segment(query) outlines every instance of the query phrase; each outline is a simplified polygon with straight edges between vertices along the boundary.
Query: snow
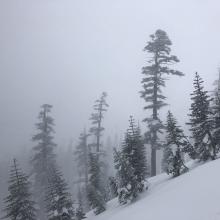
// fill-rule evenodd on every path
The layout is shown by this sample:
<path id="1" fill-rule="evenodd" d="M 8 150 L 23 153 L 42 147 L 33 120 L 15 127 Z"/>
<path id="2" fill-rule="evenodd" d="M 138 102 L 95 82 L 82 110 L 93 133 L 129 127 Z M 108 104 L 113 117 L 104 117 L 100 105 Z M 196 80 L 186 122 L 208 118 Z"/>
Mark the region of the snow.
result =
<path id="1" fill-rule="evenodd" d="M 172 178 L 165 174 L 162 174 L 149 179 L 149 190 L 144 193 L 140 196 L 139 200 L 131 204 L 123 205 L 119 205 L 117 199 L 110 201 L 107 205 L 107 210 L 96 217 L 92 212 L 87 213 L 87 220 L 136 220 L 134 219 L 143 220 L 216 220 L 220 220 L 220 159 L 202 164 L 191 162 L 187 163 L 187 165 L 190 169 L 190 171 L 176 178 Z"/>

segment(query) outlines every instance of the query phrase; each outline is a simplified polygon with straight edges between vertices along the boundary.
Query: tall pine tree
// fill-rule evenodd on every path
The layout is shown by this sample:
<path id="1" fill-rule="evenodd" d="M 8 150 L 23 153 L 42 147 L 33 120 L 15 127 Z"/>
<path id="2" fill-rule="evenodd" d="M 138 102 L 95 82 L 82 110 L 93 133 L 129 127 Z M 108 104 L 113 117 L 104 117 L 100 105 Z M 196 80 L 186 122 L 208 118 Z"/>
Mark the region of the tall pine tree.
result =
<path id="1" fill-rule="evenodd" d="M 167 117 L 167 122 L 165 126 L 167 135 L 166 138 L 166 142 L 164 146 L 163 168 L 163 170 L 167 172 L 168 174 L 172 174 L 174 177 L 178 176 L 183 172 L 187 171 L 189 169 L 185 166 L 184 162 L 183 153 L 184 147 L 188 144 L 186 140 L 186 138 L 182 129 L 177 124 L 177 122 L 172 113 L 169 110 Z"/>
<path id="2" fill-rule="evenodd" d="M 17 220 L 35 220 L 37 219 L 36 214 L 35 203 L 32 199 L 32 195 L 30 191 L 31 186 L 27 176 L 26 176 L 18 166 L 18 165 L 15 159 L 13 161 L 13 165 L 10 172 L 10 177 L 8 191 L 9 191 L 9 195 L 4 199 L 5 205 L 6 206 L 4 210 L 7 214 L 3 217 L 6 219 Z"/>
<path id="3" fill-rule="evenodd" d="M 106 101 L 107 93 L 103 92 L 100 98 L 101 99 L 96 100 L 94 106 L 94 114 L 93 112 L 90 119 L 91 121 L 93 126 L 91 127 L 90 132 L 94 137 L 95 138 L 95 142 L 93 142 L 90 146 L 91 148 L 95 148 L 96 149 L 91 149 L 90 155 L 89 172 L 90 176 L 89 180 L 88 195 L 88 199 L 90 203 L 90 205 L 94 210 L 95 214 L 99 214 L 105 210 L 105 205 L 107 198 L 105 188 L 105 174 L 104 176 L 105 165 L 104 161 L 102 159 L 104 152 L 101 148 L 101 140 L 102 132 L 104 131 L 104 127 L 102 125 L 104 114 L 107 110 L 108 105 Z"/>
<path id="4" fill-rule="evenodd" d="M 161 145 L 158 137 L 158 133 L 160 133 L 162 128 L 163 127 L 159 118 L 158 112 L 162 107 L 166 105 L 165 101 L 166 97 L 162 94 L 162 87 L 165 87 L 165 76 L 170 74 L 172 75 L 183 76 L 184 74 L 177 70 L 170 68 L 170 65 L 179 62 L 178 58 L 174 55 L 170 55 L 172 42 L 167 35 L 165 31 L 161 30 L 157 30 L 154 34 L 150 35 L 151 40 L 149 41 L 144 49 L 146 51 L 152 56 L 148 61 L 149 65 L 142 68 L 142 74 L 144 74 L 144 77 L 141 83 L 143 84 L 143 91 L 141 91 L 141 96 L 147 104 L 144 108 L 145 110 L 152 109 L 152 116 L 144 119 L 148 124 L 149 131 L 147 137 L 151 145 L 151 176 L 156 176 L 156 153 L 157 149 L 161 147 Z"/>
<path id="5" fill-rule="evenodd" d="M 35 180 L 35 194 L 39 207 L 38 211 L 38 215 L 41 220 L 46 220 L 46 213 L 45 206 L 46 208 L 45 199 L 45 190 L 48 186 L 48 181 L 50 177 L 51 171 L 55 166 L 55 160 L 54 147 L 57 145 L 53 141 L 53 135 L 54 131 L 53 126 L 54 126 L 54 122 L 53 118 L 49 115 L 51 111 L 52 106 L 47 104 L 41 105 L 41 110 L 38 117 L 39 121 L 36 125 L 38 132 L 37 134 L 33 136 L 32 140 L 37 143 L 33 149 L 34 153 L 33 157 L 31 161 L 33 168 L 33 173 Z"/>
<path id="6" fill-rule="evenodd" d="M 210 107 L 211 98 L 208 94 L 208 92 L 204 90 L 202 78 L 196 72 L 193 86 L 194 84 L 194 89 L 195 89 L 191 95 L 192 104 L 191 104 L 189 117 L 190 115 L 190 122 L 188 123 L 191 127 L 190 129 L 192 133 L 192 137 L 194 140 L 194 150 L 196 153 L 196 157 L 199 159 L 204 161 L 210 159 L 215 159 L 216 155 L 216 144 L 214 140 L 213 135 L 214 124 L 212 118 L 212 113 Z"/>

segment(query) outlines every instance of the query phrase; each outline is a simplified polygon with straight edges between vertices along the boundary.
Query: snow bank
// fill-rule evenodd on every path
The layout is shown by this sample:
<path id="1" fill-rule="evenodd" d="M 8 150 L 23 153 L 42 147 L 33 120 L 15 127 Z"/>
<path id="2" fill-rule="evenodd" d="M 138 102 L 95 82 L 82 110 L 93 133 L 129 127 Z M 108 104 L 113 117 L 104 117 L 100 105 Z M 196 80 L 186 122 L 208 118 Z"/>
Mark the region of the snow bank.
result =
<path id="1" fill-rule="evenodd" d="M 192 170 L 179 177 L 173 179 L 165 174 L 162 174 L 149 179 L 150 185 L 149 190 L 141 196 L 139 200 L 134 203 L 126 205 L 119 205 L 117 199 L 110 201 L 107 205 L 107 211 L 97 216 L 96 216 L 91 212 L 87 214 L 88 220 L 220 220 L 220 159 L 209 162 L 195 168 L 195 164 L 191 164 Z"/>

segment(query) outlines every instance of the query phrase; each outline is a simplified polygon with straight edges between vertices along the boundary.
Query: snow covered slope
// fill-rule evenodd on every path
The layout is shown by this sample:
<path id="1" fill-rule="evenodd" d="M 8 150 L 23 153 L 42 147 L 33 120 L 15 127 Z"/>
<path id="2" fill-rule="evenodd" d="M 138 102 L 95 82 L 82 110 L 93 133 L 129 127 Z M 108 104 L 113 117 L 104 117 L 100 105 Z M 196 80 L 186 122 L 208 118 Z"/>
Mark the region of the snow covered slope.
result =
<path id="1" fill-rule="evenodd" d="M 134 203 L 127 205 L 119 205 L 116 198 L 108 203 L 107 211 L 97 216 L 96 216 L 91 212 L 87 214 L 88 220 L 220 220 L 220 159 L 195 167 L 187 173 L 178 177 L 173 179 L 164 174 L 149 179 L 150 187 L 148 191 L 141 196 L 139 200 Z M 192 163 L 190 167 L 194 167 Z"/>

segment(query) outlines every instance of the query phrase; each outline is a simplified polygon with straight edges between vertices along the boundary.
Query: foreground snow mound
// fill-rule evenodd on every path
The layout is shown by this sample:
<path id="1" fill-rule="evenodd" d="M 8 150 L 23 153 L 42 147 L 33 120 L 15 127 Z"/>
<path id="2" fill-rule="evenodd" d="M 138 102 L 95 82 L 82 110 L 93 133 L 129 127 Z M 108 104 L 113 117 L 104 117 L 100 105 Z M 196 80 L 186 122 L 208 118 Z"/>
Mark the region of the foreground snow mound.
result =
<path id="1" fill-rule="evenodd" d="M 179 177 L 173 179 L 164 174 L 149 179 L 150 186 L 148 191 L 142 195 L 138 201 L 128 205 L 119 205 L 116 198 L 108 203 L 107 210 L 100 215 L 96 216 L 91 212 L 87 214 L 88 220 L 220 220 L 220 159 L 209 162 L 195 168 Z"/>

